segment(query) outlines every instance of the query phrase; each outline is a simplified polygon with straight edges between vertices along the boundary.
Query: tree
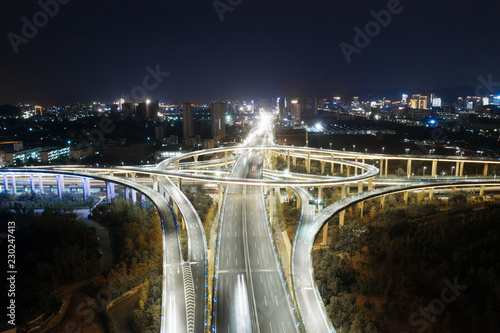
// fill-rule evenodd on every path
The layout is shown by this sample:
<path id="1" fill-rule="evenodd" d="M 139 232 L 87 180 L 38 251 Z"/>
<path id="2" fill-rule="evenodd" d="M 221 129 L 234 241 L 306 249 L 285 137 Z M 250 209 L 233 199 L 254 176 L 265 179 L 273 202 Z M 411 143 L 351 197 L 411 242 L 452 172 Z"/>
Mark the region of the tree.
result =
<path id="1" fill-rule="evenodd" d="M 406 176 L 406 172 L 401 168 L 398 168 L 395 172 L 396 176 L 399 177 L 404 177 Z"/>

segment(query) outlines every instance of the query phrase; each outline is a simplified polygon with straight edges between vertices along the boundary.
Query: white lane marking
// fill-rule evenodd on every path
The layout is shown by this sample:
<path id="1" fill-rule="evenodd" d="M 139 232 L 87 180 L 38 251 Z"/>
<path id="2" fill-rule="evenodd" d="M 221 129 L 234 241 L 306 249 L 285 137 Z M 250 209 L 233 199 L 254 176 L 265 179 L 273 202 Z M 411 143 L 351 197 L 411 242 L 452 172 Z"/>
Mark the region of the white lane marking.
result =
<path id="1" fill-rule="evenodd" d="M 278 302 L 276 294 L 275 296 L 275 300 L 277 305 L 279 305 Z"/>
<path id="2" fill-rule="evenodd" d="M 269 324 L 271 330 L 271 333 L 273 333 L 272 325 L 270 321 Z"/>
<path id="3" fill-rule="evenodd" d="M 264 299 L 266 307 L 268 306 L 266 297 L 264 294 Z"/>

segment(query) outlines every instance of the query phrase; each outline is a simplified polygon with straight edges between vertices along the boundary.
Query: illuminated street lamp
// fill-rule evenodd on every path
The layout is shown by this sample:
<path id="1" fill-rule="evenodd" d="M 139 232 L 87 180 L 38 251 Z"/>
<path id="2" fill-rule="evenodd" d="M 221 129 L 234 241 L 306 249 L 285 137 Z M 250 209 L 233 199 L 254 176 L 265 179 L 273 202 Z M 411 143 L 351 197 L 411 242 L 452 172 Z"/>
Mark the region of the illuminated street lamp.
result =
<path id="1" fill-rule="evenodd" d="M 425 176 L 426 167 L 424 165 L 423 170 L 423 176 Z"/>
<path id="2" fill-rule="evenodd" d="M 332 143 L 330 141 L 329 146 L 330 144 L 330 151 L 332 148 Z"/>
<path id="3" fill-rule="evenodd" d="M 365 152 L 367 155 L 367 149 L 365 147 Z"/>
<path id="4" fill-rule="evenodd" d="M 451 176 L 453 176 L 455 167 L 453 165 L 451 168 Z"/>
<path id="5" fill-rule="evenodd" d="M 385 147 L 382 147 L 382 154 L 384 154 Z"/>
<path id="6" fill-rule="evenodd" d="M 306 147 L 308 147 L 308 140 L 306 140 Z"/>
<path id="7" fill-rule="evenodd" d="M 407 148 L 405 149 L 407 156 L 409 153 L 409 148 Z"/>
<path id="8" fill-rule="evenodd" d="M 355 145 L 353 145 L 353 151 L 355 151 Z"/>

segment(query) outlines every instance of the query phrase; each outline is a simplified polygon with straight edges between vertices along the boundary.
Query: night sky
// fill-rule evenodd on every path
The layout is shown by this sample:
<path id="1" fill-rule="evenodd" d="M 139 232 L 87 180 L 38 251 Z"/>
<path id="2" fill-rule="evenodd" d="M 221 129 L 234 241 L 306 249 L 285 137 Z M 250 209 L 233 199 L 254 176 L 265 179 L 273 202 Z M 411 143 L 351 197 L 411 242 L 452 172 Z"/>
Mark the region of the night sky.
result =
<path id="1" fill-rule="evenodd" d="M 459 1 L 401 0 L 402 13 L 393 15 L 390 23 L 358 54 L 352 55 L 352 62 L 348 64 L 339 46 L 342 41 L 353 45 L 355 25 L 363 30 L 367 22 L 374 20 L 369 11 L 386 9 L 389 1 L 371 1 L 221 0 L 221 3 L 241 3 L 225 13 L 222 23 L 211 1 L 186 1 L 72 0 L 60 7 L 58 12 L 25 44 L 20 44 L 17 55 L 7 37 L 10 32 L 22 36 L 23 16 L 33 23 L 33 17 L 41 8 L 36 1 L 16 0 L 2 0 L 0 4 L 1 49 L 0 104 L 21 102 L 53 103 L 111 101 L 130 94 L 134 87 L 141 86 L 148 67 L 171 73 L 157 87 L 148 91 L 148 97 L 155 99 L 202 101 L 238 98 L 245 99 L 272 97 L 295 94 L 330 98 L 334 95 L 361 94 L 385 89 L 402 93 L 459 86 L 477 87 L 480 74 L 486 79 L 491 72 L 495 81 L 500 81 L 500 4 L 499 0 Z"/>

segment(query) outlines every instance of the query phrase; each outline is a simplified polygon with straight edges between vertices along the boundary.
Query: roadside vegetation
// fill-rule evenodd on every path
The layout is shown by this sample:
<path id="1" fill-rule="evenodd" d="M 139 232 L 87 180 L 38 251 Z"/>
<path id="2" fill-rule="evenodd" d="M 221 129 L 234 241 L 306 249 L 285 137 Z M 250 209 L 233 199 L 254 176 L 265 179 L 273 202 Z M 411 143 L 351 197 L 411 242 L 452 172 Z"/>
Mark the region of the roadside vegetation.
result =
<path id="1" fill-rule="evenodd" d="M 411 195 L 409 204 L 405 206 L 401 196 L 387 197 L 385 210 L 380 211 L 377 199 L 365 203 L 365 216 L 361 220 L 358 208 L 350 208 L 346 214 L 346 225 L 339 230 L 337 219 L 332 219 L 329 235 L 330 248 L 313 251 L 313 260 L 315 279 L 329 315 L 336 328 L 351 332 L 498 332 L 500 328 L 500 292 L 500 266 L 498 262 L 500 233 L 498 218 L 500 211 L 500 204 L 470 200 L 468 193 L 459 191 L 449 196 L 449 206 L 437 199 L 432 201 L 424 200 L 423 194 Z M 447 288 L 446 296 L 454 301 L 442 302 L 442 291 Z M 453 292 L 448 284 L 463 286 Z"/>
<path id="2" fill-rule="evenodd" d="M 62 294 L 53 292 L 61 286 L 71 284 L 88 278 L 98 273 L 99 269 L 98 246 L 95 230 L 81 222 L 77 221 L 77 215 L 70 210 L 60 208 L 46 207 L 42 214 L 37 214 L 31 209 L 26 208 L 18 203 L 14 203 L 14 211 L 5 209 L 0 210 L 0 218 L 2 222 L 2 232 L 6 232 L 7 221 L 15 221 L 17 228 L 15 232 L 16 246 L 16 265 L 18 273 L 16 282 L 17 322 L 23 324 L 36 318 L 44 320 L 59 310 L 62 304 Z M 6 242 L 1 242 L 2 249 L 7 253 Z"/>

